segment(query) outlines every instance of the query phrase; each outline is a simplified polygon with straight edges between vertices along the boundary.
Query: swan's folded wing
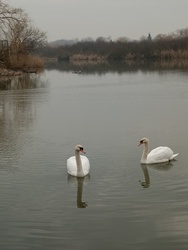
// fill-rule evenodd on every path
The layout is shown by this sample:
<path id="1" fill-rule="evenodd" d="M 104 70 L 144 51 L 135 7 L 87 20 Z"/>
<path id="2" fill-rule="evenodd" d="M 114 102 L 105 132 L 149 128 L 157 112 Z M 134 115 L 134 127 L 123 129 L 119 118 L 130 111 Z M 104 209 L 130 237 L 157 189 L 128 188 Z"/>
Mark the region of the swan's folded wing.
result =
<path id="1" fill-rule="evenodd" d="M 159 147 L 158 147 L 152 150 L 148 155 L 147 160 L 152 163 L 152 162 L 156 163 L 156 162 L 160 163 L 161 162 L 169 161 L 172 155 L 173 155 L 173 151 L 170 148 L 161 146 Z"/>
<path id="2" fill-rule="evenodd" d="M 73 156 L 68 159 L 67 160 L 67 170 L 68 174 L 75 176 L 77 174 L 77 170 L 76 172 L 77 168 L 75 158 L 75 156 Z"/>
<path id="3" fill-rule="evenodd" d="M 90 169 L 90 164 L 89 159 L 85 156 L 81 155 L 82 166 L 84 173 L 89 173 Z"/>

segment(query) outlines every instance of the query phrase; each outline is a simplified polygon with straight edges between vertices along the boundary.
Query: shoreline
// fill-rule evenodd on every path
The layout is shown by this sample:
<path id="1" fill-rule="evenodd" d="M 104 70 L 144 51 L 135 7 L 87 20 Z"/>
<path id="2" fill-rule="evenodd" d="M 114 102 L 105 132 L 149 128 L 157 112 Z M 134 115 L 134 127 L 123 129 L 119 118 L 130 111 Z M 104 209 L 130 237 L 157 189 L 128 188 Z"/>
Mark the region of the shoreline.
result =
<path id="1" fill-rule="evenodd" d="M 34 68 L 30 68 L 18 70 L 8 69 L 4 68 L 0 68 L 0 78 L 8 77 L 12 77 L 21 76 L 28 73 L 33 73 L 37 74 L 38 72 L 38 70 Z"/>
<path id="2" fill-rule="evenodd" d="M 10 77 L 19 76 L 23 75 L 23 72 L 21 71 L 17 71 L 9 69 L 7 69 L 3 68 L 3 70 L 1 67 L 0 72 L 0 77 Z"/>

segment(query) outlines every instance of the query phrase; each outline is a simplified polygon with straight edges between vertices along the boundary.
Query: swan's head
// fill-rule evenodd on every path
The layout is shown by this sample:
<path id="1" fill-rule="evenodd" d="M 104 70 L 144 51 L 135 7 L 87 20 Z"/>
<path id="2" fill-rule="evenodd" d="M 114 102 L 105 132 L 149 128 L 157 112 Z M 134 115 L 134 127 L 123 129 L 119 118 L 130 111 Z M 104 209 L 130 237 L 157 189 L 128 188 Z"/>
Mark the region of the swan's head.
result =
<path id="1" fill-rule="evenodd" d="M 75 151 L 77 151 L 81 152 L 85 154 L 85 153 L 84 149 L 82 145 L 76 145 L 75 147 Z"/>
<path id="2" fill-rule="evenodd" d="M 140 141 L 139 145 L 137 146 L 141 146 L 140 145 L 149 143 L 149 140 L 146 138 L 142 138 Z"/>

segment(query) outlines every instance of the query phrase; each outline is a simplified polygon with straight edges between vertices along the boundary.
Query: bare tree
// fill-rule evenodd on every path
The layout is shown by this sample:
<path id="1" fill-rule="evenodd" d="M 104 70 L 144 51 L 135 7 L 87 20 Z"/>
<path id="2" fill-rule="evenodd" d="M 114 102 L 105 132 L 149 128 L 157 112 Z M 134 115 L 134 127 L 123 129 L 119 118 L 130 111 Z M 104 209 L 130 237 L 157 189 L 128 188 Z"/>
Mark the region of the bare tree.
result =
<path id="1" fill-rule="evenodd" d="M 8 28 L 11 27 L 12 23 L 15 22 L 20 22 L 21 20 L 18 14 L 20 11 L 21 10 L 16 8 L 12 8 L 7 4 L 5 3 L 1 0 L 0 1 L 0 31 L 1 39 L 6 39 Z"/>
<path id="2" fill-rule="evenodd" d="M 7 4 L 2 1 L 4 0 L 0 0 L 0 32 L 1 38 L 8 40 L 10 47 L 12 53 L 25 54 L 27 54 L 35 52 L 37 48 L 41 47 L 42 46 L 46 43 L 46 33 L 41 31 L 37 28 L 33 26 L 31 21 L 28 16 L 22 9 L 14 8 L 11 7 Z"/>
<path id="3" fill-rule="evenodd" d="M 37 49 L 45 45 L 46 43 L 46 33 L 41 31 L 37 28 L 33 26 L 27 15 L 21 10 L 19 12 L 19 16 L 21 17 L 21 21 L 17 22 L 12 22 L 11 26 L 9 28 L 7 35 L 10 44 L 11 52 L 15 54 L 30 54 L 36 52 Z"/>

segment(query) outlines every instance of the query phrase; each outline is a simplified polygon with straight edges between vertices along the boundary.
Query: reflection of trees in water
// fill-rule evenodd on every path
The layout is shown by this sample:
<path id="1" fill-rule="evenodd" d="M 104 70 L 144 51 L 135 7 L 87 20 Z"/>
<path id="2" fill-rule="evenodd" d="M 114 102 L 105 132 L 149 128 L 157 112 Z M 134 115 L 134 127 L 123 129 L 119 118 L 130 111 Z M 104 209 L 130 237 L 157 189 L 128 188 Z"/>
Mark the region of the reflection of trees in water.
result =
<path id="1" fill-rule="evenodd" d="M 38 76 L 34 76 L 24 75 L 23 77 L 6 80 L 1 82 L 0 87 L 0 149 L 1 147 L 0 153 L 4 159 L 10 159 L 13 155 L 17 155 L 20 149 L 24 147 L 23 136 L 22 136 L 24 132 L 29 130 L 32 125 L 36 117 L 36 108 L 37 101 L 45 101 L 46 94 L 47 92 L 46 83 L 41 81 Z"/>
<path id="2" fill-rule="evenodd" d="M 85 61 L 78 61 L 69 63 L 65 62 L 52 62 L 46 63 L 45 69 L 50 70 L 56 70 L 64 72 L 77 72 L 81 71 L 84 74 L 105 74 L 110 72 L 113 73 L 119 73 L 119 74 L 127 72 L 138 72 L 136 71 L 148 72 L 166 70 L 176 70 L 183 69 L 187 70 L 188 66 L 188 60 L 167 60 L 153 61 L 130 60 L 126 61 L 110 61 L 98 62 L 94 61 L 93 63 Z"/>
<path id="3" fill-rule="evenodd" d="M 29 89 L 40 88 L 38 87 L 44 88 L 46 85 L 46 83 L 41 81 L 40 76 L 41 75 L 31 74 L 24 74 L 24 75 L 20 77 L 8 78 L 1 79 L 0 88 L 0 90 L 20 90 Z"/>

